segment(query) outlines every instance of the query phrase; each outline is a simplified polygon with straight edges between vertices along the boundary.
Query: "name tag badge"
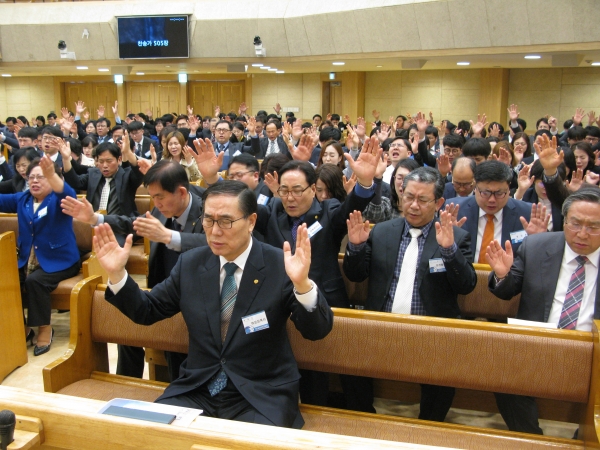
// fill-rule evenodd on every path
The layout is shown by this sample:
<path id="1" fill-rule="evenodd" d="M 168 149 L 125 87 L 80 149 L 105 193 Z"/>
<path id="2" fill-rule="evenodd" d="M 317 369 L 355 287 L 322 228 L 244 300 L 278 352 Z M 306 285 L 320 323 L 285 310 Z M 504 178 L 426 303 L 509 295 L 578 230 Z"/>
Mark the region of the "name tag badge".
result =
<path id="1" fill-rule="evenodd" d="M 263 194 L 259 194 L 258 198 L 257 199 L 257 204 L 262 205 L 267 205 L 267 204 L 269 201 L 269 197 L 268 197 Z"/>
<path id="2" fill-rule="evenodd" d="M 236 150 L 236 151 L 233 155 L 233 157 L 240 155 L 241 155 L 241 154 L 240 150 Z"/>
<path id="3" fill-rule="evenodd" d="M 145 157 L 148 158 L 152 157 L 151 156 L 151 151 L 149 151 L 145 153 Z"/>
<path id="4" fill-rule="evenodd" d="M 314 223 L 307 229 L 309 238 L 311 238 L 318 232 L 323 228 L 321 224 L 318 221 Z"/>
<path id="5" fill-rule="evenodd" d="M 526 231 L 524 230 L 519 230 L 521 231 L 511 232 L 510 235 L 510 239 L 512 244 L 517 244 L 522 242 L 527 235 Z"/>
<path id="6" fill-rule="evenodd" d="M 43 208 L 39 210 L 38 210 L 37 214 L 38 218 L 44 217 L 47 213 L 47 206 Z"/>
<path id="7" fill-rule="evenodd" d="M 440 257 L 436 259 L 430 259 L 429 262 L 429 272 L 431 273 L 435 273 L 446 272 L 446 269 L 444 265 L 443 261 Z"/>
<path id="8" fill-rule="evenodd" d="M 269 326 L 265 311 L 263 311 L 247 316 L 243 317 L 242 320 L 246 335 L 252 333 L 265 329 L 269 328 Z"/>

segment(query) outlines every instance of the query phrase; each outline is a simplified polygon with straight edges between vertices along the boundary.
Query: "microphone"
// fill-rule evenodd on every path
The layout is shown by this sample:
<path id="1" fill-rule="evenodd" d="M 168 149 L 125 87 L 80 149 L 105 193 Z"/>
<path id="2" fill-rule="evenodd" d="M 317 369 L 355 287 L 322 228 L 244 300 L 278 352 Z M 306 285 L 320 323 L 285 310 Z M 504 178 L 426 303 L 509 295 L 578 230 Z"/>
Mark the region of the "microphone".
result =
<path id="1" fill-rule="evenodd" d="M 0 446 L 1 450 L 7 450 L 9 444 L 13 442 L 14 438 L 14 432 L 16 421 L 15 415 L 12 411 L 8 410 L 2 410 L 0 413 Z"/>

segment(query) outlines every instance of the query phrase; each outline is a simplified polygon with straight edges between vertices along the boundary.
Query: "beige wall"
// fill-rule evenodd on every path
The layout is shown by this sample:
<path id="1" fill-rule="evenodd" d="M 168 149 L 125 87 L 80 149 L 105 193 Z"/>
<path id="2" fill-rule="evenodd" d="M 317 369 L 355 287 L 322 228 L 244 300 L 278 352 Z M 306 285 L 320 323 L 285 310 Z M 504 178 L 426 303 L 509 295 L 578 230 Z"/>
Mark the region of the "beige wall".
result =
<path id="1" fill-rule="evenodd" d="M 382 119 L 387 120 L 389 116 L 409 113 L 413 115 L 420 111 L 427 113 L 432 112 L 436 122 L 442 119 L 447 119 L 455 123 L 464 118 L 468 119 L 476 117 L 479 96 L 480 70 L 417 71 L 368 72 L 366 76 L 365 111 L 367 121 L 372 120 L 371 112 L 374 108 L 380 111 Z"/>
<path id="2" fill-rule="evenodd" d="M 38 115 L 46 116 L 50 111 L 55 109 L 54 102 L 54 83 L 52 77 L 12 77 L 10 78 L 0 78 L 0 119 L 3 123 L 7 116 L 14 116 L 23 115 L 29 119 Z"/>
<path id="3" fill-rule="evenodd" d="M 527 131 L 534 131 L 536 120 L 548 114 L 559 118 L 559 129 L 562 129 L 562 123 L 572 117 L 577 107 L 585 108 L 586 113 L 593 109 L 598 115 L 600 111 L 600 68 L 586 68 L 528 69 L 513 69 L 510 73 L 508 104 L 514 103 L 518 105 L 521 116 L 527 123 Z M 587 125 L 586 118 L 583 125 Z"/>

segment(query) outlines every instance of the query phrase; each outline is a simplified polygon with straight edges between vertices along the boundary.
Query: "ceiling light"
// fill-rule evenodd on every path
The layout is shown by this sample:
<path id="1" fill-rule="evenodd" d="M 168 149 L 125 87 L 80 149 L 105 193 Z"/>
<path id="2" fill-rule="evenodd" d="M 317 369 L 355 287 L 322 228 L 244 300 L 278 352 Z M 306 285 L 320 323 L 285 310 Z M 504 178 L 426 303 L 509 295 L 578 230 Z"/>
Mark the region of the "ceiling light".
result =
<path id="1" fill-rule="evenodd" d="M 260 63 L 255 63 L 257 64 L 252 64 L 252 67 L 261 67 L 264 65 Z"/>
<path id="2" fill-rule="evenodd" d="M 98 71 L 103 72 L 109 72 L 110 69 L 106 68 L 99 68 Z"/>
<path id="3" fill-rule="evenodd" d="M 182 73 L 178 74 L 178 81 L 181 83 L 187 83 L 188 79 L 188 77 L 186 73 Z"/>
<path id="4" fill-rule="evenodd" d="M 115 84 L 123 84 L 124 78 L 122 74 L 117 74 L 115 75 L 114 76 L 114 80 Z"/>
<path id="5" fill-rule="evenodd" d="M 594 62 L 590 64 L 593 66 L 600 66 L 600 62 Z"/>
<path id="6" fill-rule="evenodd" d="M 380 65 L 375 66 L 378 68 L 382 68 L 384 66 Z"/>
<path id="7" fill-rule="evenodd" d="M 136 72 L 136 75 L 145 75 L 145 73 L 143 72 Z"/>
<path id="8" fill-rule="evenodd" d="M 2 77 L 10 77 L 13 75 L 9 74 L 5 74 L 7 73 L 3 74 L 2 73 Z"/>
<path id="9" fill-rule="evenodd" d="M 333 62 L 332 64 L 337 66 L 341 66 L 345 65 L 345 62 Z"/>
<path id="10" fill-rule="evenodd" d="M 462 61 L 464 62 L 457 62 L 457 65 L 462 66 L 466 66 L 470 65 L 470 62 Z"/>
<path id="11" fill-rule="evenodd" d="M 541 59 L 541 56 L 539 55 L 527 55 L 523 58 L 528 59 L 534 60 L 537 59 Z"/>
<path id="12" fill-rule="evenodd" d="M 273 71 L 277 71 L 277 68 L 269 68 L 268 71 L 275 72 Z"/>
<path id="13" fill-rule="evenodd" d="M 81 70 L 86 70 L 89 68 L 86 66 L 76 66 L 76 69 Z"/>
<path id="14" fill-rule="evenodd" d="M 276 73 L 279 74 L 285 73 L 285 71 L 281 70 L 277 70 Z"/>
<path id="15" fill-rule="evenodd" d="M 265 70 L 270 69 L 270 66 L 263 66 L 261 67 L 260 68 L 260 69 L 264 69 Z"/>

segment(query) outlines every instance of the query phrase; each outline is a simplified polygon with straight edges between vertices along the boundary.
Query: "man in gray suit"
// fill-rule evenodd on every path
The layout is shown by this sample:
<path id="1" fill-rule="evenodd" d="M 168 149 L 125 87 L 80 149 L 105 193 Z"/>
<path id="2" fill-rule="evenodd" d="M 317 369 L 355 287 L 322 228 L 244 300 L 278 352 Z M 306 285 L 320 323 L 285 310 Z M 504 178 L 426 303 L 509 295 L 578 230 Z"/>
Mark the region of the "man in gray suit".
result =
<path id="1" fill-rule="evenodd" d="M 593 319 L 600 319 L 600 292 L 598 288 L 600 244 L 600 190 L 594 187 L 581 189 L 567 198 L 563 204 L 564 232 L 542 233 L 527 237 L 520 246 L 514 258 L 511 243 L 507 241 L 504 250 L 496 239 L 487 249 L 487 259 L 493 270 L 489 278 L 489 290 L 500 299 L 508 300 L 517 294 L 521 294 L 517 318 L 555 324 L 557 328 L 586 331 L 591 331 Z M 542 434 L 538 421 L 538 412 L 534 397 L 529 397 L 496 393 L 497 406 L 510 430 Z"/>

